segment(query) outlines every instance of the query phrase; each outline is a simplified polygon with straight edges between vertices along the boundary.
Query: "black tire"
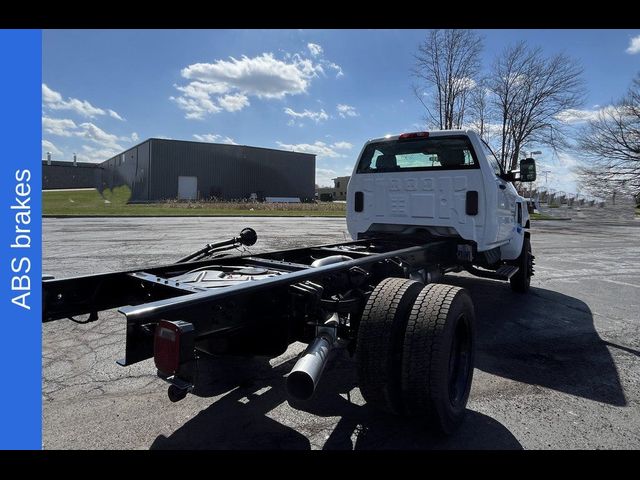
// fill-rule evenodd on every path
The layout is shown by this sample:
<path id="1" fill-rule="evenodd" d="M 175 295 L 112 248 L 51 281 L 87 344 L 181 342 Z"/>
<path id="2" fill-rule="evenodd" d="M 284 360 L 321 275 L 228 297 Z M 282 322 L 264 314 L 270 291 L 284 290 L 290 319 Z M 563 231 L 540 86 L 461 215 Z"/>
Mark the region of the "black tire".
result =
<path id="1" fill-rule="evenodd" d="M 520 293 L 527 293 L 530 288 L 530 282 L 533 271 L 534 257 L 532 254 L 531 244 L 528 236 L 525 236 L 523 243 L 521 254 L 514 264 L 519 267 L 519 271 L 511 277 L 510 284 L 513 291 Z"/>
<path id="2" fill-rule="evenodd" d="M 408 319 L 403 348 L 401 371 L 401 384 L 403 407 L 406 415 L 420 417 L 427 421 L 430 426 L 445 434 L 449 434 L 455 430 L 463 420 L 472 382 L 475 354 L 475 316 L 473 304 L 469 293 L 463 288 L 441 284 L 429 284 L 419 293 Z"/>
<path id="3" fill-rule="evenodd" d="M 375 408 L 394 414 L 402 414 L 402 404 L 400 396 L 400 379 L 401 353 L 408 316 L 416 298 L 423 287 L 422 283 L 402 278 L 388 278 L 379 283 L 367 300 L 359 325 L 356 347 L 357 369 L 360 390 L 367 403 Z"/>

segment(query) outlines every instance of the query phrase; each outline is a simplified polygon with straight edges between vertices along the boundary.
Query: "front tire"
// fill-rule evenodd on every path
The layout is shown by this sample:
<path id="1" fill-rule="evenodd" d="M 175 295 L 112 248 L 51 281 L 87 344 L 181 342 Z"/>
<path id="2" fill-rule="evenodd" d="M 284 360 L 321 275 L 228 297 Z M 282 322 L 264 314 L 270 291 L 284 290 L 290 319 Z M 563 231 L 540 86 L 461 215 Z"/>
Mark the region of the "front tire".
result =
<path id="1" fill-rule="evenodd" d="M 519 293 L 527 293 L 530 288 L 530 281 L 533 274 L 534 256 L 533 256 L 529 237 L 525 236 L 523 243 L 521 254 L 516 261 L 515 265 L 519 267 L 519 270 L 510 280 L 512 290 Z"/>

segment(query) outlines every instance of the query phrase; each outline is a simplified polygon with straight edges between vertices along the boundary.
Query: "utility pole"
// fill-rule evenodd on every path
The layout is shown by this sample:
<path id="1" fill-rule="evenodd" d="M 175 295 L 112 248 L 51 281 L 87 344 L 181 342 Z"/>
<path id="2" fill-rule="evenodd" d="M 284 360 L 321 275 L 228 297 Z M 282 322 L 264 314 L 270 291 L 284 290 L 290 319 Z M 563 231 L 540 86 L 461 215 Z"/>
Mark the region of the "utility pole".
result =
<path id="1" fill-rule="evenodd" d="M 545 170 L 540 173 L 543 173 L 545 176 L 545 187 L 547 187 L 548 183 L 548 173 L 552 173 L 551 172 L 550 170 Z"/>

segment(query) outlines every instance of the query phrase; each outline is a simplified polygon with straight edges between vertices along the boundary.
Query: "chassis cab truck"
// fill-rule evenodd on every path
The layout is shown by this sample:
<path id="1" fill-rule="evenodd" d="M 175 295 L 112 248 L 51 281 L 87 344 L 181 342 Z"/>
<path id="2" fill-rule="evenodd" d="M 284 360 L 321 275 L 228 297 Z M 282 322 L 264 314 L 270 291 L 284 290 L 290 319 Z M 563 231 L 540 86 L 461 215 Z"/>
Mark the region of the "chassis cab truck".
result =
<path id="1" fill-rule="evenodd" d="M 289 397 L 311 401 L 316 388 L 331 388 L 318 382 L 334 348 L 345 348 L 356 357 L 358 385 L 366 402 L 381 411 L 412 417 L 444 433 L 451 433 L 463 419 L 473 376 L 475 343 L 473 302 L 467 290 L 440 282 L 444 274 L 465 270 L 476 276 L 508 281 L 515 292 L 527 292 L 533 271 L 527 207 L 510 182 L 535 180 L 535 165 L 532 159 L 522 160 L 519 172 L 503 172 L 489 147 L 472 131 L 432 131 L 391 136 L 367 142 L 359 155 L 348 188 L 347 226 L 353 241 L 258 254 L 228 254 L 231 249 L 256 244 L 257 232 L 245 227 L 236 238 L 213 243 L 176 261 L 137 269 L 61 279 L 43 277 L 43 322 L 67 318 L 80 323 L 98 321 L 100 311 L 116 308 L 126 319 L 126 346 L 120 365 L 126 366 L 152 358 L 159 377 L 169 383 L 169 400 L 180 401 L 189 394 L 200 395 L 200 386 L 212 382 L 202 362 L 215 361 L 222 356 L 280 356 L 294 341 L 308 344 L 285 381 Z"/>
<path id="2" fill-rule="evenodd" d="M 429 242 L 444 241 L 455 246 L 455 261 L 445 254 L 440 261 L 436 258 L 425 268 L 408 272 L 406 280 L 387 279 L 377 285 L 369 298 L 359 324 L 357 349 L 361 389 L 366 400 L 388 411 L 425 417 L 441 431 L 450 432 L 460 421 L 468 398 L 473 370 L 474 346 L 473 305 L 465 289 L 437 283 L 444 273 L 464 269 L 477 276 L 509 281 L 514 291 L 524 293 L 528 291 L 533 270 L 533 258 L 529 236 L 530 221 L 525 199 L 519 195 L 512 184 L 513 180 L 534 181 L 536 176 L 534 159 L 522 160 L 519 172 L 504 172 L 492 150 L 474 131 L 452 130 L 410 133 L 371 140 L 365 144 L 356 163 L 348 186 L 347 221 L 349 232 L 354 240 L 381 237 L 414 237 Z"/>
<path id="3" fill-rule="evenodd" d="M 366 143 L 355 166 L 348 188 L 347 225 L 352 238 L 357 239 L 380 233 L 398 235 L 420 232 L 435 238 L 459 238 L 468 247 L 460 252 L 472 261 L 485 262 L 490 265 L 500 261 L 512 261 L 517 259 L 528 242 L 529 215 L 525 199 L 518 194 L 512 183 L 516 176 L 510 172 L 503 172 L 497 159 L 489 147 L 475 132 L 451 130 L 403 134 L 370 141 Z M 515 291 L 527 291 L 526 276 L 519 275 L 511 284 Z M 527 159 L 525 168 L 529 168 L 533 159 Z"/>

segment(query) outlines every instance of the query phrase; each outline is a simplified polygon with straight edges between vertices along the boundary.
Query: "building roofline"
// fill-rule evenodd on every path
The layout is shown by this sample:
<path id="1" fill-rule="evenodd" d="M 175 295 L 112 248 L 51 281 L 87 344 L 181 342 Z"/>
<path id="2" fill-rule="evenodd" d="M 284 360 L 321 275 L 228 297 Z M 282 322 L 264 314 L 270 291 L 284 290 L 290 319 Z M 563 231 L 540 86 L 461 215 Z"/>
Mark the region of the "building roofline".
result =
<path id="1" fill-rule="evenodd" d="M 277 149 L 273 148 L 255 146 L 239 144 L 233 144 L 210 142 L 197 141 L 176 139 L 169 139 L 163 138 L 151 137 L 144 141 L 124 151 L 129 150 L 149 141 L 153 140 L 162 141 L 178 142 L 199 144 L 212 145 L 219 145 L 227 147 L 241 147 L 255 149 L 267 150 L 276 152 L 280 152 L 295 153 L 299 155 L 306 155 L 311 156 L 315 158 L 318 155 L 309 153 L 290 150 Z"/>
<path id="2" fill-rule="evenodd" d="M 80 167 L 81 168 L 89 167 L 94 168 L 102 168 L 101 166 L 102 162 L 81 162 L 77 161 L 76 164 L 76 168 Z M 51 166 L 68 166 L 73 167 L 73 160 L 51 160 Z M 48 165 L 48 160 L 43 158 L 42 163 L 43 167 L 44 166 Z"/>

